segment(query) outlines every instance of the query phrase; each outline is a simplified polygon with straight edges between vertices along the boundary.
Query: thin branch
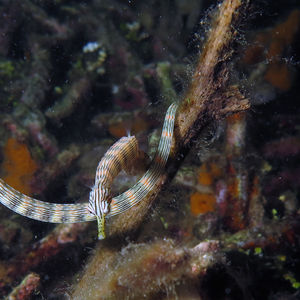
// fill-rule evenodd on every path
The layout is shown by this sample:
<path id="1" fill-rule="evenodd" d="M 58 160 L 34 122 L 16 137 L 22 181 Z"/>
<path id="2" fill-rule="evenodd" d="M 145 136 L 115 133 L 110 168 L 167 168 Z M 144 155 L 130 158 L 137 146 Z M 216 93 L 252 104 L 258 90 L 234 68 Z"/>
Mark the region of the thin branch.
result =
<path id="1" fill-rule="evenodd" d="M 228 63 L 233 53 L 231 45 L 235 42 L 236 32 L 234 29 L 238 24 L 242 17 L 241 10 L 245 11 L 248 6 L 248 1 L 228 0 L 221 3 L 212 22 L 212 26 L 194 72 L 190 86 L 178 111 L 175 126 L 175 141 L 171 153 L 172 160 L 169 165 L 178 168 L 178 160 L 179 154 L 186 150 L 192 139 L 211 121 L 215 119 L 219 119 L 229 114 L 248 109 L 250 106 L 249 101 L 241 94 L 236 86 L 228 86 L 229 70 Z M 108 236 L 123 233 L 138 228 L 152 205 L 163 185 L 167 180 L 169 175 L 166 173 L 161 178 L 155 189 L 141 202 L 124 214 L 110 220 L 108 228 Z"/>

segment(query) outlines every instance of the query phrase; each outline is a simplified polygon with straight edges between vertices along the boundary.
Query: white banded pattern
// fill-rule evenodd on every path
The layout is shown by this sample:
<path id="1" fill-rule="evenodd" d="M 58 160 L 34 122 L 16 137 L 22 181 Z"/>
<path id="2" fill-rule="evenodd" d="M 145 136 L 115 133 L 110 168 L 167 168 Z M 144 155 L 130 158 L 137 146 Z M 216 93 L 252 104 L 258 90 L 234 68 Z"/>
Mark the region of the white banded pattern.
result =
<path id="1" fill-rule="evenodd" d="M 111 146 L 99 163 L 96 172 L 95 183 L 90 193 L 88 209 L 90 213 L 96 216 L 98 225 L 98 239 L 105 239 L 105 234 L 104 230 L 105 224 L 105 217 L 108 213 L 110 204 L 112 199 L 111 190 L 111 186 L 115 177 L 116 177 L 122 169 L 129 173 L 133 168 L 133 164 L 137 163 L 139 164 L 145 156 L 143 152 L 139 150 L 137 140 L 133 135 L 128 137 L 123 137 Z"/>
<path id="2" fill-rule="evenodd" d="M 7 207 L 17 213 L 30 218 L 41 221 L 55 223 L 73 223 L 98 220 L 98 238 L 105 238 L 104 229 L 104 222 L 106 218 L 119 214 L 124 212 L 144 199 L 160 180 L 160 176 L 164 173 L 164 168 L 170 153 L 172 141 L 175 117 L 177 108 L 177 104 L 172 104 L 168 109 L 165 118 L 161 137 L 158 148 L 148 170 L 133 187 L 118 196 L 111 199 L 110 192 L 110 187 L 113 180 L 120 170 L 130 168 L 126 161 L 134 161 L 134 157 L 138 157 L 138 149 L 135 137 L 123 137 L 111 147 L 100 162 L 97 168 L 95 180 L 95 185 L 91 191 L 89 203 L 71 204 L 59 204 L 44 202 L 25 195 L 19 192 L 0 179 L 0 202 Z M 95 193 L 92 197 L 91 194 L 101 188 L 105 190 L 103 196 L 98 194 L 98 200 L 95 202 Z"/>
<path id="3" fill-rule="evenodd" d="M 172 104 L 168 109 L 166 114 L 161 136 L 157 151 L 149 168 L 146 172 L 136 184 L 131 188 L 122 194 L 112 199 L 109 216 L 113 216 L 121 213 L 125 211 L 140 202 L 155 186 L 159 181 L 161 176 L 164 172 L 164 168 L 168 159 L 170 152 L 172 142 L 174 125 L 177 106 L 176 104 Z"/>
<path id="4" fill-rule="evenodd" d="M 41 221 L 45 222 L 58 223 L 75 223 L 95 220 L 95 216 L 89 213 L 88 212 L 88 203 L 70 204 L 60 204 L 45 202 L 41 201 L 25 195 L 18 191 L 13 188 L 0 179 L 0 202 L 7 207 L 17 213 L 30 218 Z"/>

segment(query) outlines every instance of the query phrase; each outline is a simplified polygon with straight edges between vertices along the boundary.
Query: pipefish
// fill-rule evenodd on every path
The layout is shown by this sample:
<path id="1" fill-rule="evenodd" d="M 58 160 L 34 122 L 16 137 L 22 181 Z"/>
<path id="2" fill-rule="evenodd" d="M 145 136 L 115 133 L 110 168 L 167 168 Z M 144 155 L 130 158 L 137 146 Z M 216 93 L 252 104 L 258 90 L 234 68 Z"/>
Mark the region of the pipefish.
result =
<path id="1" fill-rule="evenodd" d="M 172 141 L 177 104 L 172 103 L 168 109 L 165 116 L 162 132 L 158 148 L 148 169 L 138 182 L 125 192 L 112 198 L 110 188 L 113 180 L 122 169 L 129 171 L 132 164 L 141 157 L 142 153 L 138 148 L 138 144 L 135 136 L 123 137 L 111 146 L 99 163 L 96 172 L 95 183 L 90 193 L 89 202 L 74 204 L 61 204 L 45 202 L 30 197 L 14 189 L 6 183 L 0 177 L 0 203 L 15 212 L 29 218 L 40 221 L 54 223 L 76 223 L 97 220 L 98 226 L 98 239 L 105 239 L 105 219 L 123 213 L 144 199 L 150 191 L 154 189 L 164 171 L 170 152 Z"/>

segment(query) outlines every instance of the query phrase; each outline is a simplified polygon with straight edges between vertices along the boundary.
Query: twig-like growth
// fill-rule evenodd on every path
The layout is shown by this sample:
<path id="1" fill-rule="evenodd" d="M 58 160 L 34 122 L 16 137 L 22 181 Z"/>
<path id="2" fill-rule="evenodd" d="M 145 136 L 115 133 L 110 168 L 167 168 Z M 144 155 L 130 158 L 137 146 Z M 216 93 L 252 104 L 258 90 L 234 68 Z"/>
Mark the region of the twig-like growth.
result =
<path id="1" fill-rule="evenodd" d="M 34 273 L 29 273 L 18 286 L 14 288 L 12 292 L 8 295 L 6 299 L 9 300 L 23 300 L 30 299 L 35 290 L 37 290 L 38 287 L 40 282 L 40 276 Z"/>
<path id="2" fill-rule="evenodd" d="M 78 223 L 76 224 L 63 224 L 56 226 L 54 230 L 44 238 L 36 243 L 29 249 L 25 250 L 21 253 L 15 258 L 14 258 L 12 263 L 8 262 L 7 266 L 5 266 L 5 271 L 2 275 L 3 277 L 0 283 L 0 294 L 4 291 L 6 287 L 11 285 L 13 281 L 27 273 L 37 267 L 42 263 L 46 262 L 61 252 L 67 247 L 73 244 L 78 241 L 78 236 L 80 236 L 83 232 L 87 230 L 89 223 Z"/>
<path id="3" fill-rule="evenodd" d="M 177 114 L 175 129 L 175 142 L 172 149 L 170 166 L 176 164 L 175 158 L 187 148 L 191 141 L 204 127 L 209 122 L 215 119 L 219 119 L 231 113 L 245 110 L 249 108 L 249 102 L 240 93 L 237 87 L 228 86 L 229 71 L 228 62 L 232 54 L 232 45 L 235 40 L 236 32 L 234 28 L 238 25 L 242 18 L 242 9 L 244 13 L 248 6 L 248 1 L 230 0 L 225 0 L 219 7 L 212 21 L 211 29 L 208 34 L 207 40 L 200 55 L 190 86 Z M 95 267 L 98 268 L 98 264 L 104 260 L 106 268 L 112 268 L 116 262 L 116 257 L 121 254 L 116 250 L 109 249 L 103 245 L 97 248 L 94 258 L 88 266 L 83 278 L 77 287 L 74 294 L 74 299 L 80 299 L 81 295 L 85 295 L 86 299 L 91 295 L 90 299 L 102 299 L 112 296 L 111 292 L 117 288 L 118 284 L 117 280 L 113 281 L 108 278 L 106 293 L 105 295 L 96 293 L 94 288 L 89 284 L 92 277 L 99 283 L 104 271 L 95 273 Z M 168 176 L 166 172 L 161 178 L 155 189 L 138 205 L 134 207 L 127 212 L 113 219 L 111 223 L 108 227 L 108 236 L 122 233 L 138 228 L 162 187 Z M 175 262 L 184 262 L 185 255 L 183 255 Z M 177 263 L 171 261 L 170 263 L 177 267 Z M 181 272 L 177 279 L 186 272 Z M 128 267 L 125 263 L 127 271 Z"/>
<path id="4" fill-rule="evenodd" d="M 245 10 L 247 6 L 247 1 L 242 2 L 237 0 L 229 0 L 223 2 L 216 13 L 215 17 L 212 21 L 212 26 L 209 35 L 201 53 L 189 88 L 185 97 L 178 111 L 175 126 L 175 142 L 172 150 L 170 156 L 176 158 L 180 152 L 184 151 L 190 143 L 192 138 L 196 136 L 205 126 L 209 122 L 215 119 L 219 119 L 229 114 L 248 109 L 250 105 L 248 100 L 243 97 L 236 86 L 228 86 L 229 71 L 228 62 L 232 54 L 232 50 L 231 46 L 235 40 L 236 32 L 234 28 L 241 19 L 241 9 Z M 108 236 L 125 232 L 139 227 L 154 200 L 161 189 L 168 176 L 166 172 L 161 178 L 160 182 L 152 192 L 148 194 L 147 198 L 138 205 L 134 207 L 124 214 L 112 219 L 110 226 L 108 226 Z"/>

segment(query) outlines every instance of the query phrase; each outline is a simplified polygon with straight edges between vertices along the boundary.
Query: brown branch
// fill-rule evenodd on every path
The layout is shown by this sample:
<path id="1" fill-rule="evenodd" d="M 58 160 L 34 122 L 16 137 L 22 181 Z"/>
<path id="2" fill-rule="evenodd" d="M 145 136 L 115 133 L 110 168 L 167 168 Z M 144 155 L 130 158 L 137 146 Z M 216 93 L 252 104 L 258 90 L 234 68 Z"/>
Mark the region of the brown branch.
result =
<path id="1" fill-rule="evenodd" d="M 91 225 L 88 223 L 77 223 L 75 224 L 61 224 L 57 226 L 44 238 L 35 243 L 28 249 L 26 249 L 16 257 L 9 261 L 5 264 L 1 274 L 0 289 L 0 295 L 2 295 L 9 286 L 16 280 L 28 272 L 31 271 L 60 253 L 68 247 L 78 242 L 78 237 L 88 230 L 86 229 Z"/>
<path id="2" fill-rule="evenodd" d="M 174 130 L 175 134 L 175 141 L 173 149 L 171 153 L 171 157 L 176 158 L 190 143 L 192 138 L 196 136 L 211 120 L 218 119 L 232 113 L 245 110 L 250 107 L 249 101 L 243 97 L 236 86 L 228 86 L 229 71 L 228 62 L 233 53 L 231 45 L 233 44 L 237 33 L 234 29 L 238 24 L 242 17 L 241 10 L 245 11 L 248 6 L 248 1 L 228 0 L 222 3 L 216 13 L 212 22 L 212 26 L 194 72 L 190 86 L 182 103 L 178 111 Z M 130 231 L 139 227 L 149 209 L 169 175 L 164 174 L 154 190 L 140 203 L 124 214 L 114 218 L 108 222 L 108 236 Z"/>
<path id="3" fill-rule="evenodd" d="M 38 287 L 40 283 L 40 276 L 34 273 L 29 273 L 18 286 L 14 288 L 12 292 L 8 295 L 6 299 L 9 300 L 23 300 L 30 299 L 35 290 L 37 290 Z"/>
<path id="4" fill-rule="evenodd" d="M 248 1 L 228 0 L 222 3 L 212 23 L 211 30 L 198 61 L 190 86 L 182 105 L 178 113 L 177 120 L 176 136 L 179 144 L 188 144 L 193 136 L 199 132 L 211 119 L 217 119 L 222 117 L 226 114 L 244 110 L 249 108 L 249 103 L 239 92 L 237 88 L 228 87 L 229 70 L 228 66 L 228 62 L 232 55 L 232 50 L 230 46 L 233 44 L 236 34 L 234 29 L 241 17 L 239 9 L 245 9 Z M 200 123 L 195 127 L 196 123 Z"/>
<path id="5" fill-rule="evenodd" d="M 242 19 L 241 11 L 247 9 L 248 1 L 230 0 L 225 0 L 219 7 L 215 14 L 209 35 L 201 53 L 189 88 L 183 101 L 177 113 L 175 128 L 175 142 L 171 154 L 172 159 L 169 166 L 176 164 L 175 159 L 190 143 L 193 138 L 203 129 L 206 124 L 212 120 L 221 118 L 228 114 L 249 109 L 249 101 L 242 96 L 237 87 L 228 87 L 229 70 L 228 62 L 232 55 L 232 45 L 236 36 L 235 28 Z M 159 242 L 156 249 L 155 244 L 144 247 L 146 252 L 139 253 L 141 259 L 137 260 L 133 253 L 132 264 L 128 266 L 130 255 L 123 262 L 118 259 L 120 252 L 108 245 L 109 241 L 100 244 L 83 277 L 75 289 L 74 298 L 80 299 L 84 296 L 90 295 L 92 299 L 116 298 L 125 296 L 131 289 L 128 285 L 134 288 L 135 284 L 131 285 L 126 276 L 130 274 L 138 274 L 144 284 L 148 274 L 151 280 L 157 280 L 158 273 L 151 277 L 151 270 L 157 271 L 156 266 L 161 263 L 162 267 L 166 267 L 167 271 L 159 268 L 159 274 L 170 271 L 171 266 L 175 266 L 171 273 L 177 278 L 169 277 L 170 281 L 174 282 L 189 273 L 185 267 L 192 266 L 192 251 L 171 250 L 169 244 L 167 248 L 170 253 L 166 254 L 165 246 Z M 168 178 L 167 171 L 161 178 L 155 189 L 140 203 L 124 214 L 110 220 L 107 228 L 108 237 L 133 230 L 139 227 L 161 188 Z M 162 259 L 157 261 L 153 257 L 149 266 L 155 266 L 145 275 L 139 268 L 143 269 L 144 263 L 149 260 L 144 258 L 154 254 Z M 161 284 L 151 284 L 154 282 L 142 285 L 148 286 L 158 291 Z M 195 273 L 197 277 L 201 272 L 204 262 L 200 258 L 201 263 L 193 265 L 199 267 L 200 271 Z M 118 277 L 111 277 L 110 269 L 117 270 Z M 126 279 L 125 287 L 120 281 L 120 273 Z M 90 284 L 91 280 L 96 283 L 93 289 Z M 148 297 L 154 291 L 145 291 Z M 130 278 L 137 284 L 139 279 Z M 149 252 L 145 249 L 150 246 Z M 170 260 L 164 261 L 167 256 Z M 163 251 L 165 255 L 159 256 Z M 113 294 L 116 290 L 118 294 Z M 158 277 L 162 279 L 167 277 Z"/>

